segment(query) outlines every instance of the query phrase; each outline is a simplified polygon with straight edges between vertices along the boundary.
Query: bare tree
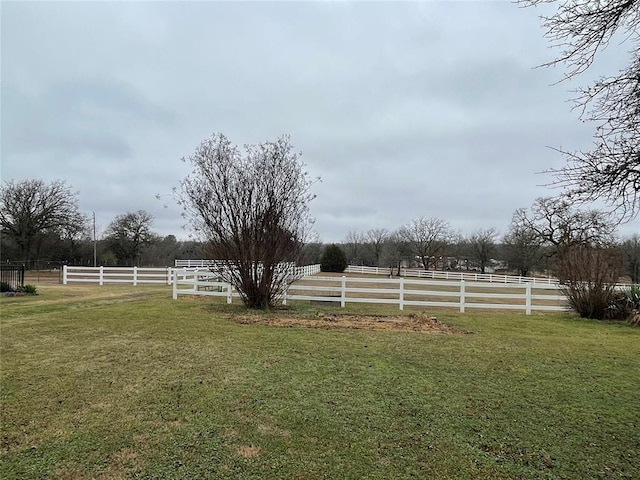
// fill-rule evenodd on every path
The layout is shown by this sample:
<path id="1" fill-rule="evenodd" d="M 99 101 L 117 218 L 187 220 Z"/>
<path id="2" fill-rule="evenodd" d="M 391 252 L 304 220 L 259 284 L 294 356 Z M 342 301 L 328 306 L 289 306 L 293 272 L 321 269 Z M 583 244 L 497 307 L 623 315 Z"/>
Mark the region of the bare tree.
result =
<path id="1" fill-rule="evenodd" d="M 119 215 L 109 224 L 105 233 L 107 242 L 110 248 L 117 258 L 120 265 L 136 265 L 140 264 L 142 251 L 145 246 L 150 245 L 159 238 L 151 230 L 153 219 L 151 214 L 143 210 L 133 212 L 129 212 L 125 214 Z"/>
<path id="2" fill-rule="evenodd" d="M 5 183 L 0 190 L 0 226 L 2 230 L 2 235 L 9 238 L 16 244 L 22 261 L 28 264 L 32 254 L 38 254 L 40 240 L 46 236 L 53 234 L 62 238 L 75 238 L 84 230 L 87 218 L 79 212 L 77 195 L 62 179 L 47 183 L 41 180 L 26 180 L 18 182 L 10 181 Z"/>
<path id="3" fill-rule="evenodd" d="M 437 268 L 437 256 L 445 254 L 447 245 L 453 241 L 455 235 L 447 221 L 437 218 L 430 218 L 420 217 L 412 221 L 401 229 L 401 233 L 412 247 L 414 255 L 420 259 L 424 269 L 428 269 L 431 262 L 430 258 L 433 258 L 434 268 Z"/>
<path id="4" fill-rule="evenodd" d="M 314 197 L 310 192 L 312 184 L 300 160 L 300 154 L 294 152 L 289 137 L 283 136 L 275 141 L 245 146 L 244 156 L 223 134 L 214 134 L 200 144 L 188 159 L 194 170 L 182 182 L 178 196 L 186 217 L 191 223 L 192 227 L 209 241 L 211 254 L 219 263 L 218 274 L 237 289 L 245 305 L 250 308 L 267 308 L 279 301 L 285 285 L 290 279 L 290 271 L 282 265 L 286 262 L 296 262 L 311 225 L 308 204 Z"/>
<path id="5" fill-rule="evenodd" d="M 555 248 L 551 252 L 556 252 L 559 247 L 575 244 L 596 245 L 609 245 L 614 241 L 616 224 L 606 213 L 598 210 L 581 210 L 573 208 L 570 202 L 564 198 L 537 198 L 531 209 L 531 215 L 524 209 L 517 210 L 514 214 L 513 221 L 520 228 L 526 229 L 537 234 L 543 243 Z"/>
<path id="6" fill-rule="evenodd" d="M 319 238 L 306 242 L 303 247 L 300 256 L 299 262 L 303 265 L 319 264 L 321 257 L 323 249 L 323 245 Z"/>
<path id="7" fill-rule="evenodd" d="M 404 233 L 400 229 L 388 235 L 385 241 L 381 258 L 381 263 L 388 267 L 392 276 L 394 273 L 394 267 L 396 270 L 396 275 L 400 276 L 403 263 L 411 261 L 412 252 L 412 248 Z"/>
<path id="8" fill-rule="evenodd" d="M 622 213 L 622 218 L 634 218 L 640 210 L 640 29 L 640 0 L 560 0 L 556 13 L 542 18 L 552 45 L 561 49 L 560 55 L 546 65 L 562 64 L 566 66 L 565 78 L 572 78 L 585 72 L 592 64 L 596 56 L 606 48 L 616 33 L 631 43 L 629 64 L 615 75 L 601 77 L 588 87 L 579 89 L 574 106 L 581 111 L 581 120 L 595 122 L 594 147 L 589 151 L 561 151 L 567 159 L 567 164 L 562 168 L 550 171 L 556 175 L 555 185 L 564 188 L 566 197 L 572 201 L 590 202 L 596 199 L 602 199 Z M 556 0 L 521 0 L 522 5 L 536 5 L 544 3 L 556 3 Z"/>
<path id="9" fill-rule="evenodd" d="M 365 241 L 365 236 L 361 232 L 357 232 L 352 230 L 348 232 L 343 242 L 344 249 L 348 259 L 349 264 L 356 265 L 360 263 L 362 259 L 362 254 L 363 244 Z"/>
<path id="10" fill-rule="evenodd" d="M 495 228 L 491 228 L 484 230 L 478 230 L 471 235 L 468 242 L 471 258 L 477 261 L 483 275 L 492 256 L 496 249 L 495 240 L 498 233 Z"/>
<path id="11" fill-rule="evenodd" d="M 544 240 L 529 224 L 530 220 L 527 216 L 526 209 L 518 209 L 514 214 L 508 232 L 503 238 L 503 242 L 506 248 L 507 260 L 510 266 L 518 270 L 519 275 L 524 276 L 528 276 L 536 267 L 542 256 L 542 247 Z"/>
<path id="12" fill-rule="evenodd" d="M 151 266 L 170 266 L 174 265 L 176 259 L 181 258 L 181 250 L 182 242 L 178 241 L 175 235 L 168 235 L 163 237 L 158 235 L 152 237 L 150 245 L 145 249 L 144 256 L 147 264 Z"/>
<path id="13" fill-rule="evenodd" d="M 367 246 L 374 260 L 375 266 L 380 266 L 380 263 L 384 245 L 390 234 L 387 229 L 383 228 L 374 228 L 376 229 L 371 229 L 366 233 L 366 237 Z"/>
<path id="14" fill-rule="evenodd" d="M 610 250 L 615 243 L 615 231 L 616 223 L 604 212 L 596 210 L 580 210 L 573 208 L 567 200 L 560 198 L 538 198 L 531 208 L 531 215 L 524 209 L 515 210 L 511 228 L 517 228 L 529 235 L 533 233 L 537 236 L 541 247 L 545 249 L 545 255 L 547 262 L 551 261 L 550 268 L 554 269 L 556 274 L 560 278 L 571 279 L 573 274 L 568 269 L 573 266 L 577 269 L 575 273 L 577 279 L 583 277 L 581 261 L 588 262 L 593 251 Z"/>
<path id="15" fill-rule="evenodd" d="M 635 234 L 621 243 L 620 247 L 625 263 L 627 273 L 634 284 L 640 283 L 640 235 Z"/>

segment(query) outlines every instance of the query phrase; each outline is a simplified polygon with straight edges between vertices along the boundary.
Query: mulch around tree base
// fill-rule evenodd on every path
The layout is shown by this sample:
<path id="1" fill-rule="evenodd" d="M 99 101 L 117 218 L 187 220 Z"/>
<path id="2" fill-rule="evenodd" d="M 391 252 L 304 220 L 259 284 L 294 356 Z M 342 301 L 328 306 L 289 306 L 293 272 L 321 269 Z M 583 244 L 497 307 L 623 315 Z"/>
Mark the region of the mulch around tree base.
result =
<path id="1" fill-rule="evenodd" d="M 234 315 L 230 318 L 237 323 L 269 326 L 276 327 L 296 327 L 326 329 L 358 329 L 428 333 L 451 334 L 463 334 L 468 332 L 462 329 L 452 327 L 439 321 L 435 317 L 413 314 L 398 316 L 386 316 L 343 314 L 326 314 L 320 313 L 314 317 L 299 317 L 284 315 Z"/>

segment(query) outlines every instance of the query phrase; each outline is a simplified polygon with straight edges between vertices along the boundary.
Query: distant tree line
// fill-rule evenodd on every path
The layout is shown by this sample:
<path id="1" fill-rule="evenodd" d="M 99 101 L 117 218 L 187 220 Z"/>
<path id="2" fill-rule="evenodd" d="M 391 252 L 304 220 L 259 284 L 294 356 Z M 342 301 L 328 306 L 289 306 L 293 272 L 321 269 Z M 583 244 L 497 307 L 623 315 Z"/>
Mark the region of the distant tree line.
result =
<path id="1" fill-rule="evenodd" d="M 114 218 L 100 238 L 94 239 L 91 218 L 79 211 L 77 195 L 64 181 L 58 180 L 49 183 L 39 180 L 27 180 L 19 182 L 5 182 L 0 191 L 0 260 L 4 263 L 24 264 L 27 268 L 36 269 L 57 268 L 64 264 L 93 266 L 95 253 L 96 264 L 106 266 L 173 266 L 175 258 L 201 258 L 205 255 L 202 243 L 193 241 L 180 241 L 173 235 L 161 236 L 153 231 L 153 217 L 143 210 L 125 213 Z"/>
<path id="2" fill-rule="evenodd" d="M 466 236 L 456 232 L 446 220 L 434 217 L 419 217 L 392 231 L 382 228 L 373 228 L 364 232 L 350 231 L 338 246 L 343 252 L 348 264 L 388 268 L 390 273 L 398 275 L 403 267 L 443 270 L 502 271 L 526 276 L 551 274 L 563 276 L 562 267 L 568 257 L 564 253 L 577 245 L 587 245 L 605 250 L 615 256 L 620 274 L 628 277 L 634 283 L 640 283 L 640 233 L 618 241 L 615 235 L 615 225 L 604 212 L 593 210 L 577 210 L 565 199 L 539 198 L 529 209 L 517 208 L 504 236 L 494 227 L 478 230 Z M 160 236 L 153 231 L 153 217 L 143 210 L 126 212 L 113 218 L 101 236 L 93 241 L 91 219 L 79 211 L 76 193 L 62 181 L 47 183 L 40 180 L 27 180 L 19 182 L 5 182 L 0 192 L 0 261 L 25 264 L 29 268 L 54 268 L 64 264 L 93 266 L 95 252 L 96 265 L 113 266 L 172 266 L 176 259 L 203 259 L 211 257 L 211 246 L 204 242 L 179 240 L 173 235 Z M 326 247 L 319 238 L 303 244 L 299 264 L 319 264 Z"/>
<path id="3" fill-rule="evenodd" d="M 581 210 L 574 208 L 567 200 L 555 198 L 538 198 L 529 209 L 522 208 L 515 211 L 505 234 L 500 235 L 496 228 L 480 229 L 466 236 L 455 231 L 445 219 L 420 217 L 393 231 L 375 227 L 365 232 L 349 231 L 340 245 L 349 264 L 388 268 L 390 274 L 399 275 L 403 267 L 437 270 L 459 270 L 485 272 L 497 271 L 525 276 L 541 275 L 568 276 L 566 262 L 570 250 L 573 254 L 580 245 L 604 251 L 616 259 L 616 271 L 619 276 L 626 276 L 634 283 L 640 282 L 640 233 L 619 241 L 615 234 L 616 224 L 606 213 L 596 210 Z M 306 245 L 304 253 L 308 263 L 319 263 L 324 247 L 318 242 Z"/>

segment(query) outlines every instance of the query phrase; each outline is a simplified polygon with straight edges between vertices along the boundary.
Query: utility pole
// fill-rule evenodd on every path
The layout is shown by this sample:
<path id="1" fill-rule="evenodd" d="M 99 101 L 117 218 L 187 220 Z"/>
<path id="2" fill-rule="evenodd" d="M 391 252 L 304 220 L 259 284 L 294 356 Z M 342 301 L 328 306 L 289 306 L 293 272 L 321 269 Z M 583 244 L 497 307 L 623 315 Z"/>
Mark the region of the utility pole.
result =
<path id="1" fill-rule="evenodd" d="M 96 238 L 96 221 L 95 210 L 93 213 L 93 266 L 97 268 L 97 257 Z"/>

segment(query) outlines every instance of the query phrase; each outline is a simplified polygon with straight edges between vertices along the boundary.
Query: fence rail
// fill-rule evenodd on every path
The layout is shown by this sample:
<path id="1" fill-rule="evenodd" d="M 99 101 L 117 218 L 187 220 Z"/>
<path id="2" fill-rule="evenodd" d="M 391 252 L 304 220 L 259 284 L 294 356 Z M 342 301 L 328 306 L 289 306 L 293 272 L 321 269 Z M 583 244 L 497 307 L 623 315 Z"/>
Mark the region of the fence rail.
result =
<path id="1" fill-rule="evenodd" d="M 509 275 L 485 274 L 473 272 L 455 271 L 433 271 L 429 270 L 401 268 L 399 273 L 403 277 L 415 277 L 428 279 L 478 281 L 484 281 L 494 283 L 522 284 L 531 283 L 535 285 L 544 284 L 558 285 L 559 281 L 556 278 L 528 277 Z M 363 274 L 382 275 L 389 276 L 391 269 L 384 267 L 374 267 L 349 265 L 344 273 L 357 274 Z M 217 265 L 220 261 L 212 260 L 187 260 L 175 259 L 175 267 L 198 268 L 213 266 Z"/>
<path id="2" fill-rule="evenodd" d="M 302 300 L 332 303 L 344 307 L 349 303 L 396 304 L 401 311 L 407 306 L 426 307 L 444 307 L 455 308 L 462 312 L 472 308 L 520 310 L 529 315 L 534 311 L 564 311 L 568 309 L 566 298 L 556 285 L 510 284 L 445 280 L 427 280 L 404 278 L 396 279 L 312 276 L 304 278 L 288 286 L 283 296 L 285 303 L 290 300 Z M 177 299 L 179 295 L 208 295 L 225 297 L 228 304 L 232 302 L 234 297 L 240 297 L 230 285 L 219 281 L 212 272 L 198 271 L 184 277 L 175 276 L 173 286 L 173 298 Z"/>
<path id="3" fill-rule="evenodd" d="M 192 259 L 184 259 L 186 260 L 178 259 L 174 259 L 174 267 L 199 268 L 203 267 L 207 267 L 216 265 L 221 262 L 214 260 Z"/>
<path id="4" fill-rule="evenodd" d="M 530 283 L 534 285 L 558 285 L 559 281 L 554 278 L 528 277 L 509 275 L 485 274 L 473 272 L 455 271 L 436 271 L 417 269 L 411 269 L 401 268 L 400 273 L 402 277 L 412 277 L 434 279 L 450 280 L 481 281 L 493 283 L 520 284 Z M 389 276 L 390 272 L 389 268 L 358 266 L 349 265 L 345 271 L 346 273 L 384 275 Z"/>
<path id="5" fill-rule="evenodd" d="M 135 267 L 88 267 L 68 266 L 64 265 L 63 269 L 62 284 L 75 283 L 98 283 L 99 285 L 110 284 L 130 284 L 134 285 L 143 284 L 160 284 L 171 285 L 173 278 L 172 268 Z"/>
<path id="6" fill-rule="evenodd" d="M 175 278 L 187 279 L 193 277 L 195 272 L 214 275 L 208 267 L 186 267 L 176 268 L 168 267 L 164 268 L 152 267 L 91 267 L 69 266 L 63 266 L 62 283 L 66 285 L 70 283 L 96 283 L 100 285 L 109 284 L 159 284 L 172 285 Z M 310 276 L 320 272 L 320 265 L 310 265 L 290 268 L 290 274 L 294 277 Z"/>

